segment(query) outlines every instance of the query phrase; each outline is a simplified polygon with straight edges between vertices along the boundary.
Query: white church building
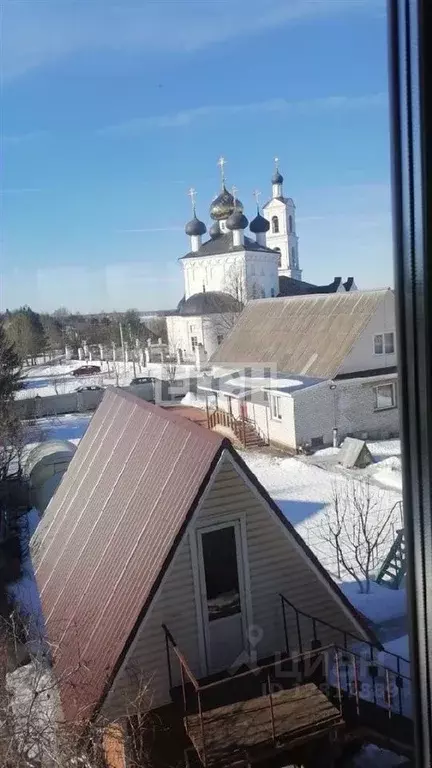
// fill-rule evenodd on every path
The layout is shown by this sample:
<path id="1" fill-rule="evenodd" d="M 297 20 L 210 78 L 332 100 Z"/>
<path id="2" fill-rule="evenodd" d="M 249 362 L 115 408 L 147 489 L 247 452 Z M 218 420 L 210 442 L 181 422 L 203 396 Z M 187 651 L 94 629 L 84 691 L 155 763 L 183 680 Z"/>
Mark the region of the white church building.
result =
<path id="1" fill-rule="evenodd" d="M 345 284 L 340 277 L 327 286 L 316 286 L 302 281 L 300 265 L 294 201 L 283 194 L 283 178 L 278 167 L 278 160 L 272 179 L 272 197 L 259 211 L 257 191 L 255 195 L 257 208 L 255 217 L 249 222 L 244 213 L 243 203 L 237 199 L 235 187 L 231 192 L 227 189 L 224 169 L 225 161 L 223 157 L 218 162 L 221 170 L 221 191 L 211 203 L 209 212 L 213 223 L 208 232 L 208 239 L 202 240 L 207 233 L 206 224 L 196 216 L 195 190 L 191 189 L 193 216 L 184 229 L 190 240 L 190 251 L 180 258 L 184 277 L 184 295 L 175 312 L 166 317 L 170 351 L 182 360 L 193 360 L 198 352 L 205 359 L 210 358 L 232 328 L 246 303 L 255 299 L 271 298 L 281 295 L 293 295 L 315 293 L 343 292 L 356 289 L 352 277 Z M 248 226 L 251 236 L 244 234 Z"/>

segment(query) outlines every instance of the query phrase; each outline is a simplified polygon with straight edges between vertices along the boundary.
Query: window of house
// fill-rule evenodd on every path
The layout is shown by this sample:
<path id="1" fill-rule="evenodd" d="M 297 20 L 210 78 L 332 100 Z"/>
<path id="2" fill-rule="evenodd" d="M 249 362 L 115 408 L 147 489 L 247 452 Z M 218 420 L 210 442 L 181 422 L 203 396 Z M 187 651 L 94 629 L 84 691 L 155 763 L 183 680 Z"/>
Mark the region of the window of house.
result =
<path id="1" fill-rule="evenodd" d="M 375 387 L 375 410 L 380 410 L 392 408 L 396 407 L 396 387 L 394 382 L 385 384 Z"/>
<path id="2" fill-rule="evenodd" d="M 289 220 L 288 218 L 289 224 L 289 233 L 292 233 L 293 230 L 293 226 L 292 215 L 289 215 Z"/>
<path id="3" fill-rule="evenodd" d="M 272 396 L 271 399 L 271 410 L 272 418 L 281 420 L 280 419 L 282 418 L 281 409 L 280 397 L 276 396 Z"/>
<path id="4" fill-rule="evenodd" d="M 279 221 L 277 216 L 273 216 L 271 220 L 272 232 L 273 233 L 279 233 Z"/>
<path id="5" fill-rule="evenodd" d="M 324 440 L 323 436 L 319 436 L 317 437 L 312 437 L 311 440 L 311 448 L 318 448 L 323 446 L 324 444 Z"/>
<path id="6" fill-rule="evenodd" d="M 196 350 L 195 349 L 198 345 L 198 338 L 195 336 L 191 336 L 191 344 L 192 350 Z"/>
<path id="7" fill-rule="evenodd" d="M 224 338 L 222 334 L 218 334 L 217 337 L 217 344 L 220 345 L 222 343 L 223 339 Z"/>
<path id="8" fill-rule="evenodd" d="M 392 332 L 386 332 L 388 333 L 374 334 L 374 355 L 388 354 L 392 354 L 395 352 L 395 348 L 394 333 Z"/>

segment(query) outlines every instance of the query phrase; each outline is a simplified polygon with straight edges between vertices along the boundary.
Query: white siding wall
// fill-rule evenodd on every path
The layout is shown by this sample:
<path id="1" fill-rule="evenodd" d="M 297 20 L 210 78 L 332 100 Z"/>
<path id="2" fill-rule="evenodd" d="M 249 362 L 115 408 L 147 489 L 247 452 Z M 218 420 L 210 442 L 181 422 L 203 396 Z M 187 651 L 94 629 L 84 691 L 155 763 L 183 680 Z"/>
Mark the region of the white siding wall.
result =
<path id="1" fill-rule="evenodd" d="M 389 290 L 384 301 L 381 302 L 374 315 L 363 332 L 351 351 L 346 357 L 338 373 L 350 373 L 358 371 L 369 370 L 394 366 L 398 363 L 396 353 L 390 354 L 374 355 L 374 335 L 379 333 L 395 331 L 395 304 L 393 292 Z"/>
<path id="2" fill-rule="evenodd" d="M 189 535 L 194 535 L 194 525 L 217 520 L 229 522 L 241 517 L 245 519 L 247 559 L 249 568 L 252 610 L 251 624 L 261 629 L 262 637 L 257 649 L 259 659 L 284 649 L 283 626 L 279 595 L 280 591 L 299 608 L 338 627 L 356 632 L 355 624 L 310 565 L 309 561 L 286 534 L 285 529 L 266 505 L 245 483 L 228 456 L 221 459 L 214 483 L 190 528 Z M 138 679 L 149 681 L 153 708 L 169 702 L 168 678 L 164 635 L 160 625 L 166 623 L 196 676 L 205 673 L 200 664 L 194 583 L 189 542 L 187 535 L 175 556 L 171 568 L 166 574 L 160 591 L 132 646 L 104 707 L 104 713 L 112 717 L 121 710 L 127 690 L 135 685 Z M 294 615 L 290 613 L 287 618 L 290 631 L 291 651 L 298 647 L 295 632 Z M 321 632 L 323 642 L 341 642 L 340 633 Z M 311 622 L 303 625 L 308 637 L 312 638 Z M 180 679 L 177 670 L 176 683 Z"/>

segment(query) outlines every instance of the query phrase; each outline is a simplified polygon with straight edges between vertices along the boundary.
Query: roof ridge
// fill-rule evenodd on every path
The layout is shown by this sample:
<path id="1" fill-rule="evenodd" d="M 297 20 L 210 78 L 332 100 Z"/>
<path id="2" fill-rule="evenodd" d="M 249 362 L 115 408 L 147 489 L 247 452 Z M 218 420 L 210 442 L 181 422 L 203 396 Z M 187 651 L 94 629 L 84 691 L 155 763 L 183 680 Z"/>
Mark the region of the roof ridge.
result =
<path id="1" fill-rule="evenodd" d="M 209 429 L 205 429 L 202 427 L 176 412 L 172 411 L 169 407 L 166 408 L 160 405 L 150 402 L 138 397 L 130 392 L 114 387 L 107 387 L 106 393 L 113 393 L 115 396 L 120 397 L 137 405 L 144 411 L 149 411 L 158 415 L 158 417 L 170 422 L 174 423 L 184 430 L 193 434 L 197 434 L 202 438 L 206 439 L 210 442 L 221 445 L 226 439 L 221 435 Z"/>

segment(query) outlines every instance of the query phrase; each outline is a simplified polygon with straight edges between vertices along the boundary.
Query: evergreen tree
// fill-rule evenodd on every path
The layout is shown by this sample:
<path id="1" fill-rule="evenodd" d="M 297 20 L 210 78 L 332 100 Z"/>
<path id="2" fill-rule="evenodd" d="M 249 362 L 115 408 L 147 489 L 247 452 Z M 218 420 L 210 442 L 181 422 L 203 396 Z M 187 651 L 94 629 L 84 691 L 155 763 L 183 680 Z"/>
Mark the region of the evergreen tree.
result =
<path id="1" fill-rule="evenodd" d="M 20 388 L 19 380 L 20 374 L 20 360 L 18 355 L 12 342 L 7 338 L 4 327 L 2 322 L 0 322 L 0 408 L 2 412 L 5 409 L 9 408 L 15 392 Z"/>

